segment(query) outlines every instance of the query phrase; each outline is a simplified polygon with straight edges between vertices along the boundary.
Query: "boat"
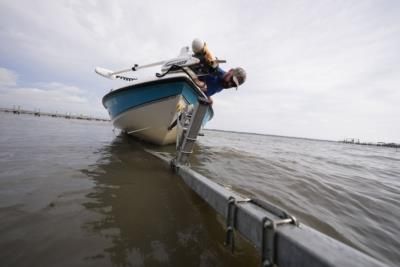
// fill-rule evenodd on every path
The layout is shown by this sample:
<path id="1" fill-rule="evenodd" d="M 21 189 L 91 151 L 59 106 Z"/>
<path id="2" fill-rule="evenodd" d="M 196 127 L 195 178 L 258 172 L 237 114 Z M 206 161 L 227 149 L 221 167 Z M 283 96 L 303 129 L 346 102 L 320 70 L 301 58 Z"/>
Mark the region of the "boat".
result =
<path id="1" fill-rule="evenodd" d="M 124 132 L 144 141 L 158 145 L 162 145 L 175 144 L 178 131 L 176 126 L 169 130 L 168 127 L 172 125 L 178 118 L 181 113 L 189 106 L 196 106 L 199 98 L 207 98 L 201 90 L 186 73 L 180 73 L 173 73 L 159 78 L 157 77 L 139 82 L 135 81 L 125 86 L 111 91 L 103 97 L 102 103 L 107 110 L 114 126 Z M 204 124 L 213 117 L 213 110 L 210 105 L 202 124 Z"/>
<path id="2" fill-rule="evenodd" d="M 121 79 L 127 81 L 128 85 L 112 90 L 104 96 L 102 100 L 103 106 L 107 109 L 113 125 L 124 132 L 145 141 L 158 145 L 165 145 L 172 144 L 177 142 L 177 137 L 182 131 L 181 123 L 177 123 L 195 107 L 201 99 L 208 99 L 194 80 L 198 77 L 192 69 L 201 65 L 201 60 L 193 56 L 189 47 L 183 47 L 180 52 L 177 58 L 157 62 L 144 65 L 135 64 L 130 68 L 114 71 L 98 67 L 94 69 L 96 73 L 108 79 Z M 161 65 L 161 74 L 157 73 L 153 76 L 146 79 L 141 79 L 123 76 L 121 74 L 155 66 Z M 214 113 L 211 105 L 209 104 L 202 123 L 203 127 L 207 121 L 212 119 Z"/>

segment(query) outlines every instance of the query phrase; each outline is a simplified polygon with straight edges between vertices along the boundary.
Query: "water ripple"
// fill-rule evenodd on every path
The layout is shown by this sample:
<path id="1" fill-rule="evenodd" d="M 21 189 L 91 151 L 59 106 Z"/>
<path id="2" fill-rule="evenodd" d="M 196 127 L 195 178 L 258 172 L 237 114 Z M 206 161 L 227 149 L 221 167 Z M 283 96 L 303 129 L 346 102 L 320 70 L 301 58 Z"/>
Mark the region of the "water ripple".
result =
<path id="1" fill-rule="evenodd" d="M 195 168 L 218 182 L 229 185 L 236 190 L 251 196 L 271 201 L 299 217 L 302 222 L 390 264 L 395 264 L 400 261 L 400 242 L 397 238 L 400 234 L 400 226 L 398 222 L 400 217 L 400 153 L 394 149 L 388 148 L 349 145 L 332 142 L 246 134 L 208 131 L 207 138 L 202 139 L 193 162 Z"/>

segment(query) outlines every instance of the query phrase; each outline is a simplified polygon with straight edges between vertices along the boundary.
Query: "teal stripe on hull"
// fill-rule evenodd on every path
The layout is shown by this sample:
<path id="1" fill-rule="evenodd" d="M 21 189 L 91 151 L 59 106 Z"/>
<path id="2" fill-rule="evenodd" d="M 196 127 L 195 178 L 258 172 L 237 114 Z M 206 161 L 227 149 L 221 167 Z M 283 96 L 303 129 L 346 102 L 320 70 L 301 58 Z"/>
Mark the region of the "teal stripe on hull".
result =
<path id="1" fill-rule="evenodd" d="M 109 93 L 103 97 L 103 104 L 108 111 L 111 119 L 113 119 L 124 112 L 134 108 L 160 100 L 182 94 L 186 101 L 192 104 L 196 104 L 200 95 L 185 79 L 175 79 L 171 80 L 162 80 L 155 82 L 151 82 L 142 84 L 134 85 L 116 90 Z M 212 109 L 210 108 L 207 113 L 206 117 L 204 121 L 205 122 L 211 119 L 213 115 Z"/>

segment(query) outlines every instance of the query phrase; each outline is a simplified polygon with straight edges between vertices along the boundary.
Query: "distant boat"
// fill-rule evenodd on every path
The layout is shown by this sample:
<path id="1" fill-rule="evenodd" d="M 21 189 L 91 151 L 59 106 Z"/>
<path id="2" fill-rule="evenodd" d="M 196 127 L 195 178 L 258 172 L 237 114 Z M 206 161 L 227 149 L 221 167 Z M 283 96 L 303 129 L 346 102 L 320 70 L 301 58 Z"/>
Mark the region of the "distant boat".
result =
<path id="1" fill-rule="evenodd" d="M 117 89 L 110 92 L 104 96 L 102 101 L 105 108 L 107 109 L 113 124 L 117 128 L 131 135 L 148 142 L 159 145 L 164 145 L 176 143 L 177 127 L 173 127 L 170 131 L 168 128 L 178 117 L 181 111 L 188 105 L 197 105 L 199 97 L 206 98 L 204 94 L 197 86 L 188 75 L 182 72 L 169 74 L 161 78 L 156 77 L 153 79 L 139 82 L 135 81 L 126 86 Z M 203 125 L 213 117 L 213 110 L 210 105 L 203 121 Z"/>

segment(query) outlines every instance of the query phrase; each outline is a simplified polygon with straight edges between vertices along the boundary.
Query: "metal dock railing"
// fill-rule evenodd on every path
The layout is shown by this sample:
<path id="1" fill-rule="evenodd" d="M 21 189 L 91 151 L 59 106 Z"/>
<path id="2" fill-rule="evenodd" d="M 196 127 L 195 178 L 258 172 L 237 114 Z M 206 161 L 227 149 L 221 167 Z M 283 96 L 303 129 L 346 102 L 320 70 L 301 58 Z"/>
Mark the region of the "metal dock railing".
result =
<path id="1" fill-rule="evenodd" d="M 180 141 L 176 157 L 172 158 L 169 154 L 145 150 L 169 164 L 176 173 L 181 176 L 185 183 L 221 215 L 226 219 L 226 235 L 225 244 L 234 250 L 235 240 L 235 233 L 239 232 L 243 237 L 251 242 L 259 251 L 261 256 L 261 266 L 302 267 L 312 267 L 316 266 L 327 267 L 337 267 L 352 266 L 356 267 L 383 266 L 387 265 L 349 246 L 323 234 L 299 222 L 291 215 L 268 202 L 246 198 L 194 171 L 186 164 L 188 157 L 192 150 L 194 142 L 200 129 L 203 117 L 208 104 L 207 100 L 201 100 L 191 116 L 182 116 L 191 119 L 184 130 Z"/>

